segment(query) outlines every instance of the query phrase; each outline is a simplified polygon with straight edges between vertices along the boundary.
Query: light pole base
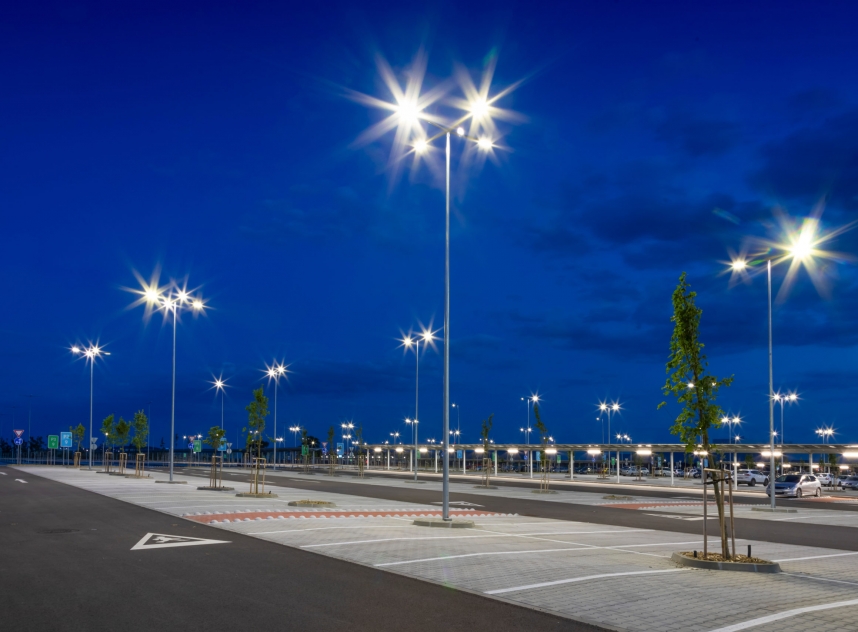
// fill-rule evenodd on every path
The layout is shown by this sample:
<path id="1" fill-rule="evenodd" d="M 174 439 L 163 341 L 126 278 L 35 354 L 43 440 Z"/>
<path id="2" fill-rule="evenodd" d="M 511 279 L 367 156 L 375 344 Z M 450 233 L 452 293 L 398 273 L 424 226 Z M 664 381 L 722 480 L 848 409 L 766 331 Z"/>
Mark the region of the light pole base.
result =
<path id="1" fill-rule="evenodd" d="M 443 528 L 474 528 L 474 522 L 470 520 L 453 519 L 444 521 L 442 518 L 418 518 L 411 523 L 415 526 Z"/>
<path id="2" fill-rule="evenodd" d="M 155 483 L 168 484 L 185 484 L 188 482 L 186 481 L 178 481 L 160 480 L 156 480 Z"/>
<path id="3" fill-rule="evenodd" d="M 423 481 L 408 479 L 410 480 L 406 480 L 403 482 L 410 484 L 425 484 L 426 482 L 427 481 Z"/>

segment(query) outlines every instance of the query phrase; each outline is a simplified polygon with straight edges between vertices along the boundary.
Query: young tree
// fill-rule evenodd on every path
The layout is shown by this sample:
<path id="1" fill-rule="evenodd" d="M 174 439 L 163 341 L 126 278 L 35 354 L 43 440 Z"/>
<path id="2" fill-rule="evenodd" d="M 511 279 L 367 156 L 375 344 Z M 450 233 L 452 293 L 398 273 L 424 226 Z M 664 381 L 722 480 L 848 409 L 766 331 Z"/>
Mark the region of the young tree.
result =
<path id="1" fill-rule="evenodd" d="M 334 476 L 335 466 L 337 456 L 334 447 L 335 430 L 334 426 L 330 426 L 327 435 L 328 443 L 329 447 L 328 451 L 329 473 L 332 476 Z"/>
<path id="2" fill-rule="evenodd" d="M 115 438 L 115 443 L 119 445 L 120 451 L 124 453 L 124 449 L 128 442 L 129 435 L 131 430 L 131 425 L 120 416 L 119 423 L 118 421 L 114 428 Z"/>
<path id="3" fill-rule="evenodd" d="M 106 446 L 110 446 L 112 448 L 116 440 L 116 436 L 114 418 L 114 414 L 112 413 L 102 421 L 101 432 L 105 436 L 104 441 Z"/>
<path id="4" fill-rule="evenodd" d="M 220 481 L 218 481 L 216 463 L 217 450 L 222 444 L 226 431 L 219 426 L 212 426 L 208 431 L 207 436 L 202 442 L 212 447 L 214 451 L 212 462 L 212 472 L 211 477 L 212 487 L 222 487 L 223 460 L 221 458 L 220 473 Z"/>
<path id="5" fill-rule="evenodd" d="M 692 291 L 683 271 L 672 297 L 674 329 L 670 343 L 670 355 L 666 367 L 667 377 L 663 390 L 665 396 L 673 395 L 682 407 L 670 430 L 686 445 L 686 452 L 691 452 L 699 447 L 707 456 L 713 453 L 709 439 L 710 430 L 720 427 L 723 412 L 716 402 L 719 389 L 731 385 L 734 377 L 720 379 L 708 372 L 708 362 L 703 350 L 704 346 L 699 337 L 700 320 L 702 312 L 695 304 L 696 292 Z M 728 557 L 727 538 L 724 520 L 724 501 L 717 483 L 713 487 L 721 527 L 722 555 Z M 706 474 L 702 473 L 701 480 L 707 482 Z M 663 401 L 658 405 L 659 409 L 667 404 Z"/>
<path id="6" fill-rule="evenodd" d="M 362 446 L 363 442 L 362 426 L 360 424 L 355 430 L 355 453 L 357 461 L 359 473 L 359 477 L 364 478 L 364 456 L 365 451 Z"/>
<path id="7" fill-rule="evenodd" d="M 489 451 L 489 437 L 493 423 L 493 413 L 491 413 L 488 418 L 482 421 L 481 434 L 483 445 L 483 456 L 484 484 L 485 487 L 489 487 L 490 481 L 491 463 L 491 459 Z"/>
<path id="8" fill-rule="evenodd" d="M 533 403 L 533 409 L 535 420 L 535 425 L 540 434 L 541 442 L 540 464 L 542 468 L 542 474 L 540 486 L 540 490 L 547 492 L 549 489 L 549 481 L 547 456 L 546 452 L 548 436 L 548 429 L 541 419 L 538 403 Z"/>
<path id="9" fill-rule="evenodd" d="M 753 457 L 751 454 L 746 454 L 744 459 L 745 465 L 747 469 L 753 469 L 755 464 Z"/>
<path id="10" fill-rule="evenodd" d="M 85 435 L 85 427 L 80 423 L 76 428 L 69 427 L 69 430 L 72 434 L 73 440 L 77 442 L 77 452 L 80 452 L 81 448 L 80 446 L 83 439 Z"/>
<path id="11" fill-rule="evenodd" d="M 261 458 L 261 452 L 266 419 L 269 413 L 268 408 L 268 399 L 264 394 L 264 389 L 261 387 L 253 391 L 253 400 L 246 407 L 248 414 L 248 426 L 241 431 L 248 433 L 246 441 L 246 446 L 252 451 L 255 447 L 257 454 L 257 458 Z"/>
<path id="12" fill-rule="evenodd" d="M 134 415 L 131 426 L 134 432 L 131 442 L 135 446 L 137 453 L 142 452 L 143 448 L 147 445 L 149 432 L 149 425 L 147 416 L 143 410 L 139 410 Z"/>

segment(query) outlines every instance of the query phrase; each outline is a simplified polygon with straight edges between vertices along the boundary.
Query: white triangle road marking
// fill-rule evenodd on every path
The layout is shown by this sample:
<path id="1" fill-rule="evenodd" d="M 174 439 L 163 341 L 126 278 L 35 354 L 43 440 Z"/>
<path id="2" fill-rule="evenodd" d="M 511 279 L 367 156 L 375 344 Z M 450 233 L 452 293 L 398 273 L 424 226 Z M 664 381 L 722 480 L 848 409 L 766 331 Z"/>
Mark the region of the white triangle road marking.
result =
<path id="1" fill-rule="evenodd" d="M 129 550 L 147 550 L 151 549 L 201 545 L 213 544 L 230 543 L 229 541 L 222 541 L 218 540 L 152 533 L 148 533 L 134 546 Z"/>
<path id="2" fill-rule="evenodd" d="M 25 483 L 25 484 L 28 482 L 22 479 L 15 479 L 17 483 L 18 482 Z"/>
<path id="3" fill-rule="evenodd" d="M 0 474 L 5 475 L 3 476 L 8 475 L 4 472 L 0 472 Z"/>

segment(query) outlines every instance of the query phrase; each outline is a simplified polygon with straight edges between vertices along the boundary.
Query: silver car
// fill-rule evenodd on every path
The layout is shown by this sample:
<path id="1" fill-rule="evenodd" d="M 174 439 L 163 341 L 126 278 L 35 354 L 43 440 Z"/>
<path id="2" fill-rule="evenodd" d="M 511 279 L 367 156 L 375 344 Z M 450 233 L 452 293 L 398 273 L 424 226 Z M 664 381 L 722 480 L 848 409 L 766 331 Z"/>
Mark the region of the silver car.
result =
<path id="1" fill-rule="evenodd" d="M 774 490 L 776 496 L 781 496 L 799 498 L 803 496 L 813 496 L 820 497 L 822 493 L 821 485 L 815 476 L 807 474 L 788 474 L 780 476 L 775 479 Z M 766 487 L 767 496 L 771 494 L 771 485 Z"/>
<path id="2" fill-rule="evenodd" d="M 845 478 L 840 478 L 839 485 L 844 489 L 858 489 L 858 476 L 852 475 Z"/>

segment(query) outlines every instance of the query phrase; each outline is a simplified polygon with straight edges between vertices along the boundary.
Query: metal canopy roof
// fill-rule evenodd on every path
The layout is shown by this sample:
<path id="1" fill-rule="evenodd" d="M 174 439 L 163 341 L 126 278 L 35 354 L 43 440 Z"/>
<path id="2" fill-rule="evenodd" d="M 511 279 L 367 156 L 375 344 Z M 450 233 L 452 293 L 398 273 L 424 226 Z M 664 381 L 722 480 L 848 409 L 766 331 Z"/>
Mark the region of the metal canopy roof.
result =
<path id="1" fill-rule="evenodd" d="M 565 451 L 584 452 L 588 450 L 631 452 L 645 449 L 654 452 L 685 452 L 687 446 L 677 443 L 645 444 L 634 443 L 620 444 L 605 444 L 597 443 L 579 444 L 549 443 L 544 447 Z M 809 454 L 853 452 L 858 459 L 858 444 L 775 444 L 775 452 Z M 765 443 L 720 444 L 712 443 L 709 448 L 724 453 L 757 453 L 770 450 L 770 445 Z M 492 443 L 488 445 L 490 451 L 495 450 L 506 451 L 511 449 L 521 451 L 542 449 L 542 445 L 537 443 L 526 444 L 522 443 L 512 443 L 496 444 Z M 410 451 L 415 444 L 383 444 L 367 444 L 363 447 L 370 449 L 380 448 L 384 450 L 400 448 Z M 484 448 L 482 443 L 462 443 L 448 446 L 451 450 L 472 450 Z M 431 444 L 419 443 L 418 448 L 425 450 L 442 450 L 442 445 L 437 443 Z"/>

